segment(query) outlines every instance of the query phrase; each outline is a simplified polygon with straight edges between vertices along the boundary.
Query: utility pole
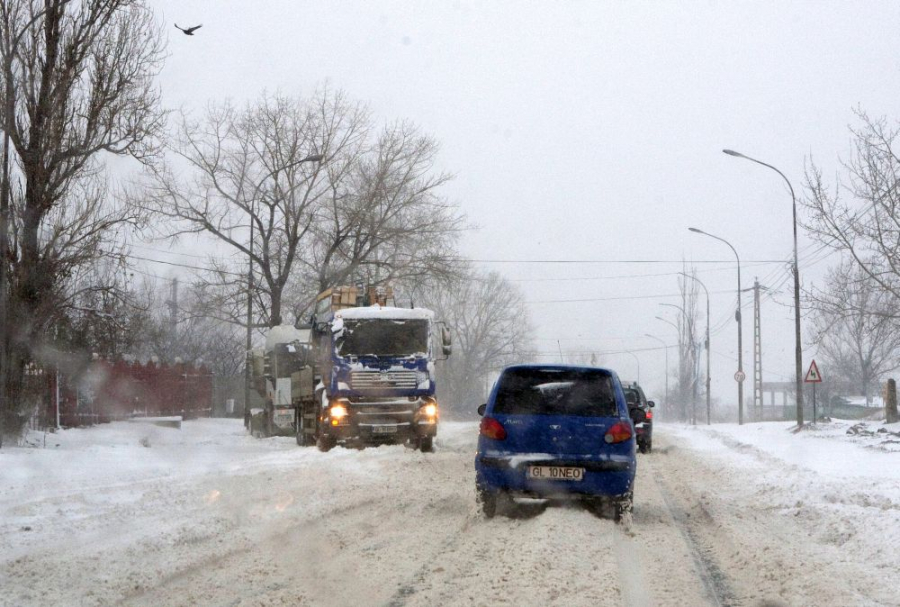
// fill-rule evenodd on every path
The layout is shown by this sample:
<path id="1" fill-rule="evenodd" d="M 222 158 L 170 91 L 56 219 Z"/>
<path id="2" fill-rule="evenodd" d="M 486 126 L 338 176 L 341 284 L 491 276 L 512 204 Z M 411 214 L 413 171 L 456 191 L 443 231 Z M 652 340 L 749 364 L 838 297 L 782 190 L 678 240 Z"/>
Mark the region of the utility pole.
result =
<path id="1" fill-rule="evenodd" d="M 761 339 L 761 322 L 760 299 L 760 291 L 761 287 L 756 277 L 753 285 L 754 299 L 754 371 L 753 384 L 754 396 L 754 407 L 757 413 L 757 421 L 764 421 L 764 405 L 763 400 L 764 396 L 762 388 Z"/>
<path id="2" fill-rule="evenodd" d="M 172 292 L 171 299 L 169 303 L 170 307 L 170 330 L 173 343 L 175 338 L 178 319 L 178 279 L 174 278 L 172 284 Z"/>

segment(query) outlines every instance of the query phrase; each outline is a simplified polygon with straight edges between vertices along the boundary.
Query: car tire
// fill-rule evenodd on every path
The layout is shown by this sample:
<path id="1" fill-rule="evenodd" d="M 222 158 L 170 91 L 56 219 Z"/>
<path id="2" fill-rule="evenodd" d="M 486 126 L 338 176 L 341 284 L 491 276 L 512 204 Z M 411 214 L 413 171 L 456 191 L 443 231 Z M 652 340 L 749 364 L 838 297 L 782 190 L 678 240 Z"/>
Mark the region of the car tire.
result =
<path id="1" fill-rule="evenodd" d="M 477 501 L 485 517 L 489 519 L 493 518 L 496 515 L 498 496 L 496 492 L 479 489 L 477 491 Z"/>
<path id="2" fill-rule="evenodd" d="M 617 498 L 614 503 L 614 519 L 616 523 L 629 522 L 633 511 L 633 491 L 629 491 L 628 493 Z"/>
<path id="3" fill-rule="evenodd" d="M 420 451 L 424 453 L 430 453 L 434 451 L 433 440 L 433 436 L 427 436 L 419 439 L 418 446 Z"/>
<path id="4" fill-rule="evenodd" d="M 324 435 L 320 435 L 318 439 L 316 444 L 319 451 L 324 452 L 328 452 L 336 446 L 336 440 L 332 437 Z"/>
<path id="5" fill-rule="evenodd" d="M 640 452 L 641 454 L 645 454 L 649 451 L 647 443 L 642 442 L 638 444 L 639 453 Z"/>
<path id="6" fill-rule="evenodd" d="M 651 453 L 652 451 L 652 440 L 646 443 L 646 453 Z"/>

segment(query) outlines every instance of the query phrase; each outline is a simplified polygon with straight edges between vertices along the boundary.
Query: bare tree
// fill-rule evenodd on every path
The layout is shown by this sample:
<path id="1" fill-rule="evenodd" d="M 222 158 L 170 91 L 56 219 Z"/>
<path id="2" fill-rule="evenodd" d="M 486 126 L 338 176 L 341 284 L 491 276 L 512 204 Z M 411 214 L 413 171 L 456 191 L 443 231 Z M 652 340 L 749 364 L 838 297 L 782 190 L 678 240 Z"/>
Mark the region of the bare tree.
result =
<path id="1" fill-rule="evenodd" d="M 674 415 L 680 420 L 691 420 L 696 410 L 700 381 L 699 366 L 700 342 L 698 338 L 698 304 L 699 290 L 697 281 L 685 276 L 678 279 L 680 296 L 680 304 L 674 305 L 679 311 L 677 326 L 679 333 L 679 358 L 678 377 L 673 392 Z"/>
<path id="2" fill-rule="evenodd" d="M 885 292 L 890 294 L 896 304 L 891 309 L 878 312 L 897 316 L 900 302 L 900 156 L 897 149 L 900 126 L 890 124 L 886 118 L 873 118 L 859 109 L 856 114 L 862 125 L 850 129 L 854 139 L 854 150 L 850 160 L 840 162 L 844 175 L 838 177 L 833 187 L 826 182 L 820 169 L 813 164 L 807 169 L 805 205 L 811 216 L 804 226 L 824 245 L 846 253 L 856 266 Z"/>
<path id="3" fill-rule="evenodd" d="M 865 395 L 867 405 L 871 404 L 872 388 L 886 373 L 900 366 L 900 327 L 896 322 L 893 296 L 886 291 L 854 262 L 846 261 L 828 271 L 825 289 L 812 293 L 810 298 L 814 311 L 815 339 L 823 359 L 823 366 L 829 370 L 829 381 L 846 383 L 857 388 Z"/>
<path id="4" fill-rule="evenodd" d="M 484 398 L 489 387 L 487 383 L 503 366 L 517 362 L 527 362 L 531 347 L 532 329 L 522 292 L 517 287 L 494 272 L 486 274 L 470 271 L 465 278 L 457 279 L 422 290 L 416 302 L 434 310 L 438 319 L 446 322 L 451 329 L 454 339 L 453 355 L 438 367 L 438 388 L 441 400 L 448 410 L 471 414 Z"/>
<path id="5" fill-rule="evenodd" d="M 15 405 L 26 368 L 47 327 L 78 294 L 71 281 L 81 268 L 102 253 L 103 243 L 115 239 L 117 228 L 138 220 L 132 212 L 107 200 L 102 161 L 104 154 L 127 155 L 143 160 L 153 153 L 163 119 L 154 79 L 162 65 L 164 46 L 160 28 L 143 0 L 20 0 L 0 3 L 0 60 L 4 142 L 3 176 L 0 191 L 0 323 L 4 328 L 0 350 L 0 431 L 15 434 L 23 421 Z"/>
<path id="6" fill-rule="evenodd" d="M 373 140 L 371 117 L 365 108 L 342 95 L 325 90 L 310 98 L 266 97 L 240 111 L 228 104 L 210 108 L 201 123 L 182 119 L 180 137 L 173 150 L 190 168 L 181 176 L 171 166 L 156 170 L 147 191 L 153 210 L 175 221 L 174 234 L 207 234 L 233 249 L 237 257 L 212 263 L 206 291 L 211 313 L 236 324 L 244 324 L 243 306 L 249 284 L 245 277 L 246 260 L 251 258 L 260 283 L 251 287 L 259 318 L 253 325 L 274 326 L 284 321 L 287 294 L 295 315 L 308 307 L 317 292 L 356 278 L 373 284 L 436 272 L 454 256 L 453 237 L 460 224 L 453 208 L 435 193 L 448 176 L 431 174 L 437 145 L 405 122 L 388 128 Z"/>
<path id="7" fill-rule="evenodd" d="M 408 123 L 402 122 L 385 128 L 371 147 L 357 158 L 347 180 L 343 182 L 332 180 L 333 196 L 320 211 L 309 246 L 299 261 L 307 283 L 314 282 L 313 294 L 355 278 L 369 284 L 451 278 L 458 265 L 455 260 L 455 237 L 463 226 L 455 208 L 436 192 L 450 177 L 444 173 L 432 173 L 438 148 L 435 141 Z"/>
<path id="8" fill-rule="evenodd" d="M 209 280 L 210 314 L 222 311 L 224 320 L 242 324 L 242 306 L 248 287 L 245 277 L 247 259 L 252 261 L 259 281 L 253 292 L 266 327 L 282 323 L 282 297 L 303 241 L 310 235 L 319 208 L 333 196 L 333 182 L 342 182 L 359 153 L 368 127 L 365 109 L 346 100 L 343 95 L 324 93 L 310 101 L 267 95 L 240 111 L 230 104 L 209 107 L 201 123 L 182 116 L 179 135 L 170 150 L 188 167 L 185 175 L 177 174 L 172 165 L 154 168 L 152 181 L 139 195 L 149 197 L 149 209 L 175 221 L 171 235 L 206 234 L 233 249 L 237 258 L 212 262 Z"/>

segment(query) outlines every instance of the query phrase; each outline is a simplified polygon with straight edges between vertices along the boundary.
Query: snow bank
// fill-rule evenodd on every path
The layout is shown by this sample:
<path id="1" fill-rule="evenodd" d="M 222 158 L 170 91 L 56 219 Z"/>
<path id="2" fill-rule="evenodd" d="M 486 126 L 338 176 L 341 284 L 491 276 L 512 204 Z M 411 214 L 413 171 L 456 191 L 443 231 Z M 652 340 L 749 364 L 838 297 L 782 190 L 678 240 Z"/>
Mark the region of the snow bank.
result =
<path id="1" fill-rule="evenodd" d="M 895 570 L 900 542 L 900 452 L 896 448 L 900 424 L 866 423 L 837 420 L 796 431 L 792 423 L 719 424 L 711 426 L 661 425 L 658 429 L 675 438 L 676 448 L 691 450 L 720 467 L 723 483 L 708 488 L 719 497 L 733 504 L 747 504 L 793 521 L 802 528 L 811 546 L 821 546 L 822 554 L 834 549 L 842 562 L 866 563 L 871 571 Z"/>

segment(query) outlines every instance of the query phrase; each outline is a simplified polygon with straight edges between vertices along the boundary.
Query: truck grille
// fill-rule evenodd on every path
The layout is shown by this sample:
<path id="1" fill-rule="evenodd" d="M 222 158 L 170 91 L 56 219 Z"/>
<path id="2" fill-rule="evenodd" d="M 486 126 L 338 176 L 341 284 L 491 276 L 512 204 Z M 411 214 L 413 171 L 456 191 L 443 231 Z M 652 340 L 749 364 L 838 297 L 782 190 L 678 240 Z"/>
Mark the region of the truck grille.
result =
<path id="1" fill-rule="evenodd" d="M 351 372 L 351 388 L 355 390 L 370 390 L 374 389 L 378 390 L 391 389 L 415 389 L 417 385 L 416 371 L 360 371 L 362 372 Z"/>

